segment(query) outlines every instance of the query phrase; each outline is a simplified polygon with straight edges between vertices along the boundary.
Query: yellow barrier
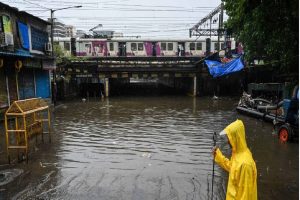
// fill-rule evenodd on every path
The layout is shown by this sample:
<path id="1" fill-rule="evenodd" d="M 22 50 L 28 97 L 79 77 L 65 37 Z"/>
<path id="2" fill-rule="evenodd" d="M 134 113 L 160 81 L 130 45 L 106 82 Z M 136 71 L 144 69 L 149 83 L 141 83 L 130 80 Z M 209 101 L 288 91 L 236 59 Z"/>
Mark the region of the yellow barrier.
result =
<path id="1" fill-rule="evenodd" d="M 19 150 L 25 150 L 26 160 L 28 163 L 28 153 L 29 143 L 28 139 L 35 135 L 37 140 L 37 135 L 42 133 L 42 140 L 44 143 L 44 131 L 43 131 L 46 121 L 47 123 L 49 139 L 51 143 L 51 133 L 50 128 L 51 124 L 50 119 L 50 111 L 47 102 L 40 98 L 32 98 L 29 99 L 14 101 L 8 109 L 5 114 L 5 124 L 6 136 L 7 154 L 9 164 L 10 162 L 10 150 L 17 149 L 19 158 Z"/>

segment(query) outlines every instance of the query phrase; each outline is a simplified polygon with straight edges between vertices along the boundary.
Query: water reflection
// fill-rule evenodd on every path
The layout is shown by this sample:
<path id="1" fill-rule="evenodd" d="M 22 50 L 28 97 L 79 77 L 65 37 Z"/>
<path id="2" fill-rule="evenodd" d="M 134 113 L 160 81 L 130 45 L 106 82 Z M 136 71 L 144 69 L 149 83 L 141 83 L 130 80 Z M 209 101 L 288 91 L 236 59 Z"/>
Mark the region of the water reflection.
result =
<path id="1" fill-rule="evenodd" d="M 55 129 L 63 134 L 63 139 L 58 154 L 63 169 L 61 175 L 62 185 L 68 185 L 68 197 L 75 198 L 82 194 L 90 194 L 91 189 L 95 195 L 105 199 L 115 198 L 120 199 L 194 199 L 206 199 L 211 186 L 212 160 L 210 152 L 212 147 L 212 132 L 221 130 L 225 125 L 224 116 L 229 120 L 233 113 L 232 111 L 221 111 L 216 107 L 200 101 L 194 98 L 182 97 L 168 98 L 122 99 L 110 99 L 103 102 L 76 103 L 68 104 L 66 108 L 56 112 L 57 119 Z M 216 177 L 221 176 L 221 171 L 217 170 Z"/>
<path id="2" fill-rule="evenodd" d="M 45 170 L 51 165 L 48 175 L 47 184 L 39 185 L 39 181 L 35 182 L 40 189 L 30 193 L 26 190 L 29 198 L 34 197 L 49 199 L 152 199 L 208 199 L 211 194 L 212 163 L 211 150 L 213 142 L 212 137 L 214 131 L 219 132 L 228 124 L 238 117 L 244 121 L 246 128 L 248 145 L 253 153 L 256 161 L 259 175 L 258 180 L 259 184 L 258 189 L 259 199 L 271 199 L 285 197 L 297 198 L 298 178 L 298 164 L 299 158 L 297 150 L 299 144 L 291 144 L 283 145 L 278 143 L 276 138 L 271 135 L 272 126 L 244 116 L 238 116 L 234 109 L 234 100 L 226 99 L 215 101 L 203 98 L 177 97 L 137 97 L 127 98 L 111 98 L 103 101 L 67 103 L 55 110 L 54 128 L 57 140 L 48 151 L 54 151 L 56 157 L 51 159 L 52 162 L 45 162 Z M 216 166 L 215 174 L 214 199 L 220 200 L 225 198 L 227 175 L 223 170 Z M 218 138 L 217 144 L 230 156 L 230 150 L 224 138 Z M 291 186 L 286 185 L 291 182 Z"/>

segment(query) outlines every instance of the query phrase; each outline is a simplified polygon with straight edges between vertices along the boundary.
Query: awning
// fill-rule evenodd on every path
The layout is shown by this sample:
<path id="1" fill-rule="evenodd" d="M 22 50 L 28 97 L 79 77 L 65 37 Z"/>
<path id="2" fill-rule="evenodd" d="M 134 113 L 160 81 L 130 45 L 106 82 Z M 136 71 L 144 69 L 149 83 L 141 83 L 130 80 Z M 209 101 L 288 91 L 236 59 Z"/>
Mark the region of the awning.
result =
<path id="1" fill-rule="evenodd" d="M 30 52 L 22 50 L 17 50 L 13 52 L 5 51 L 0 51 L 0 56 L 10 56 L 19 57 L 30 58 L 34 57 L 30 54 Z"/>

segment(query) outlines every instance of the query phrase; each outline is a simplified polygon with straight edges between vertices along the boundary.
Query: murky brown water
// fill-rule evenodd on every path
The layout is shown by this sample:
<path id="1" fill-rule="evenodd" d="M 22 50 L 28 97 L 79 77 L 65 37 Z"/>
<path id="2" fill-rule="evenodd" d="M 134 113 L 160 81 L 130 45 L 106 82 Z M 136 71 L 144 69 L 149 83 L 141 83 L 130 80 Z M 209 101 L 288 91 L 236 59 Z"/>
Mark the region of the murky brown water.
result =
<path id="1" fill-rule="evenodd" d="M 103 101 L 67 103 L 56 108 L 54 115 L 54 137 L 51 145 L 47 141 L 44 145 L 40 143 L 31 149 L 29 164 L 19 163 L 10 166 L 4 165 L 0 169 L 13 168 L 22 168 L 25 172 L 13 182 L 5 186 L 0 186 L 0 198 L 25 199 L 98 199 L 112 200 L 127 199 L 139 200 L 210 199 L 211 192 L 212 162 L 211 152 L 213 131 L 219 131 L 238 117 L 244 121 L 246 128 L 248 144 L 257 163 L 258 173 L 258 187 L 259 199 L 298 199 L 299 183 L 299 153 L 298 149 L 299 145 L 294 143 L 280 144 L 276 137 L 272 135 L 272 126 L 263 122 L 237 114 L 233 107 L 237 100 L 224 99 L 216 101 L 206 98 L 176 97 L 121 97 L 114 97 Z M 225 199 L 227 175 L 220 167 L 215 168 L 214 199 Z M 218 145 L 229 154 L 229 148 L 224 139 L 219 138 Z M 2 161 L 6 162 L 4 155 Z"/>

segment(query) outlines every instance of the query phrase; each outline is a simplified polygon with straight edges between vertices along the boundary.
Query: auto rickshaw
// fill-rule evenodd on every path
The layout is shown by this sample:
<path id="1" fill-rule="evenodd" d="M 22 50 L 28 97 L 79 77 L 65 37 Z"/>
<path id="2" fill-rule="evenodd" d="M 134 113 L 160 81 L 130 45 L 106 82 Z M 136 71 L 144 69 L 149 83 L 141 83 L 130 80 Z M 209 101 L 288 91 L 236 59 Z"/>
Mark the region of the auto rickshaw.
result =
<path id="1" fill-rule="evenodd" d="M 285 120 L 278 120 L 277 118 L 277 114 L 273 122 L 274 126 L 274 130 L 277 132 L 279 140 L 282 142 L 286 142 L 296 140 L 294 139 L 299 139 L 299 89 L 297 85 L 294 89 L 293 94 L 291 99 L 284 99 L 282 104 L 283 112 L 283 119 Z"/>

